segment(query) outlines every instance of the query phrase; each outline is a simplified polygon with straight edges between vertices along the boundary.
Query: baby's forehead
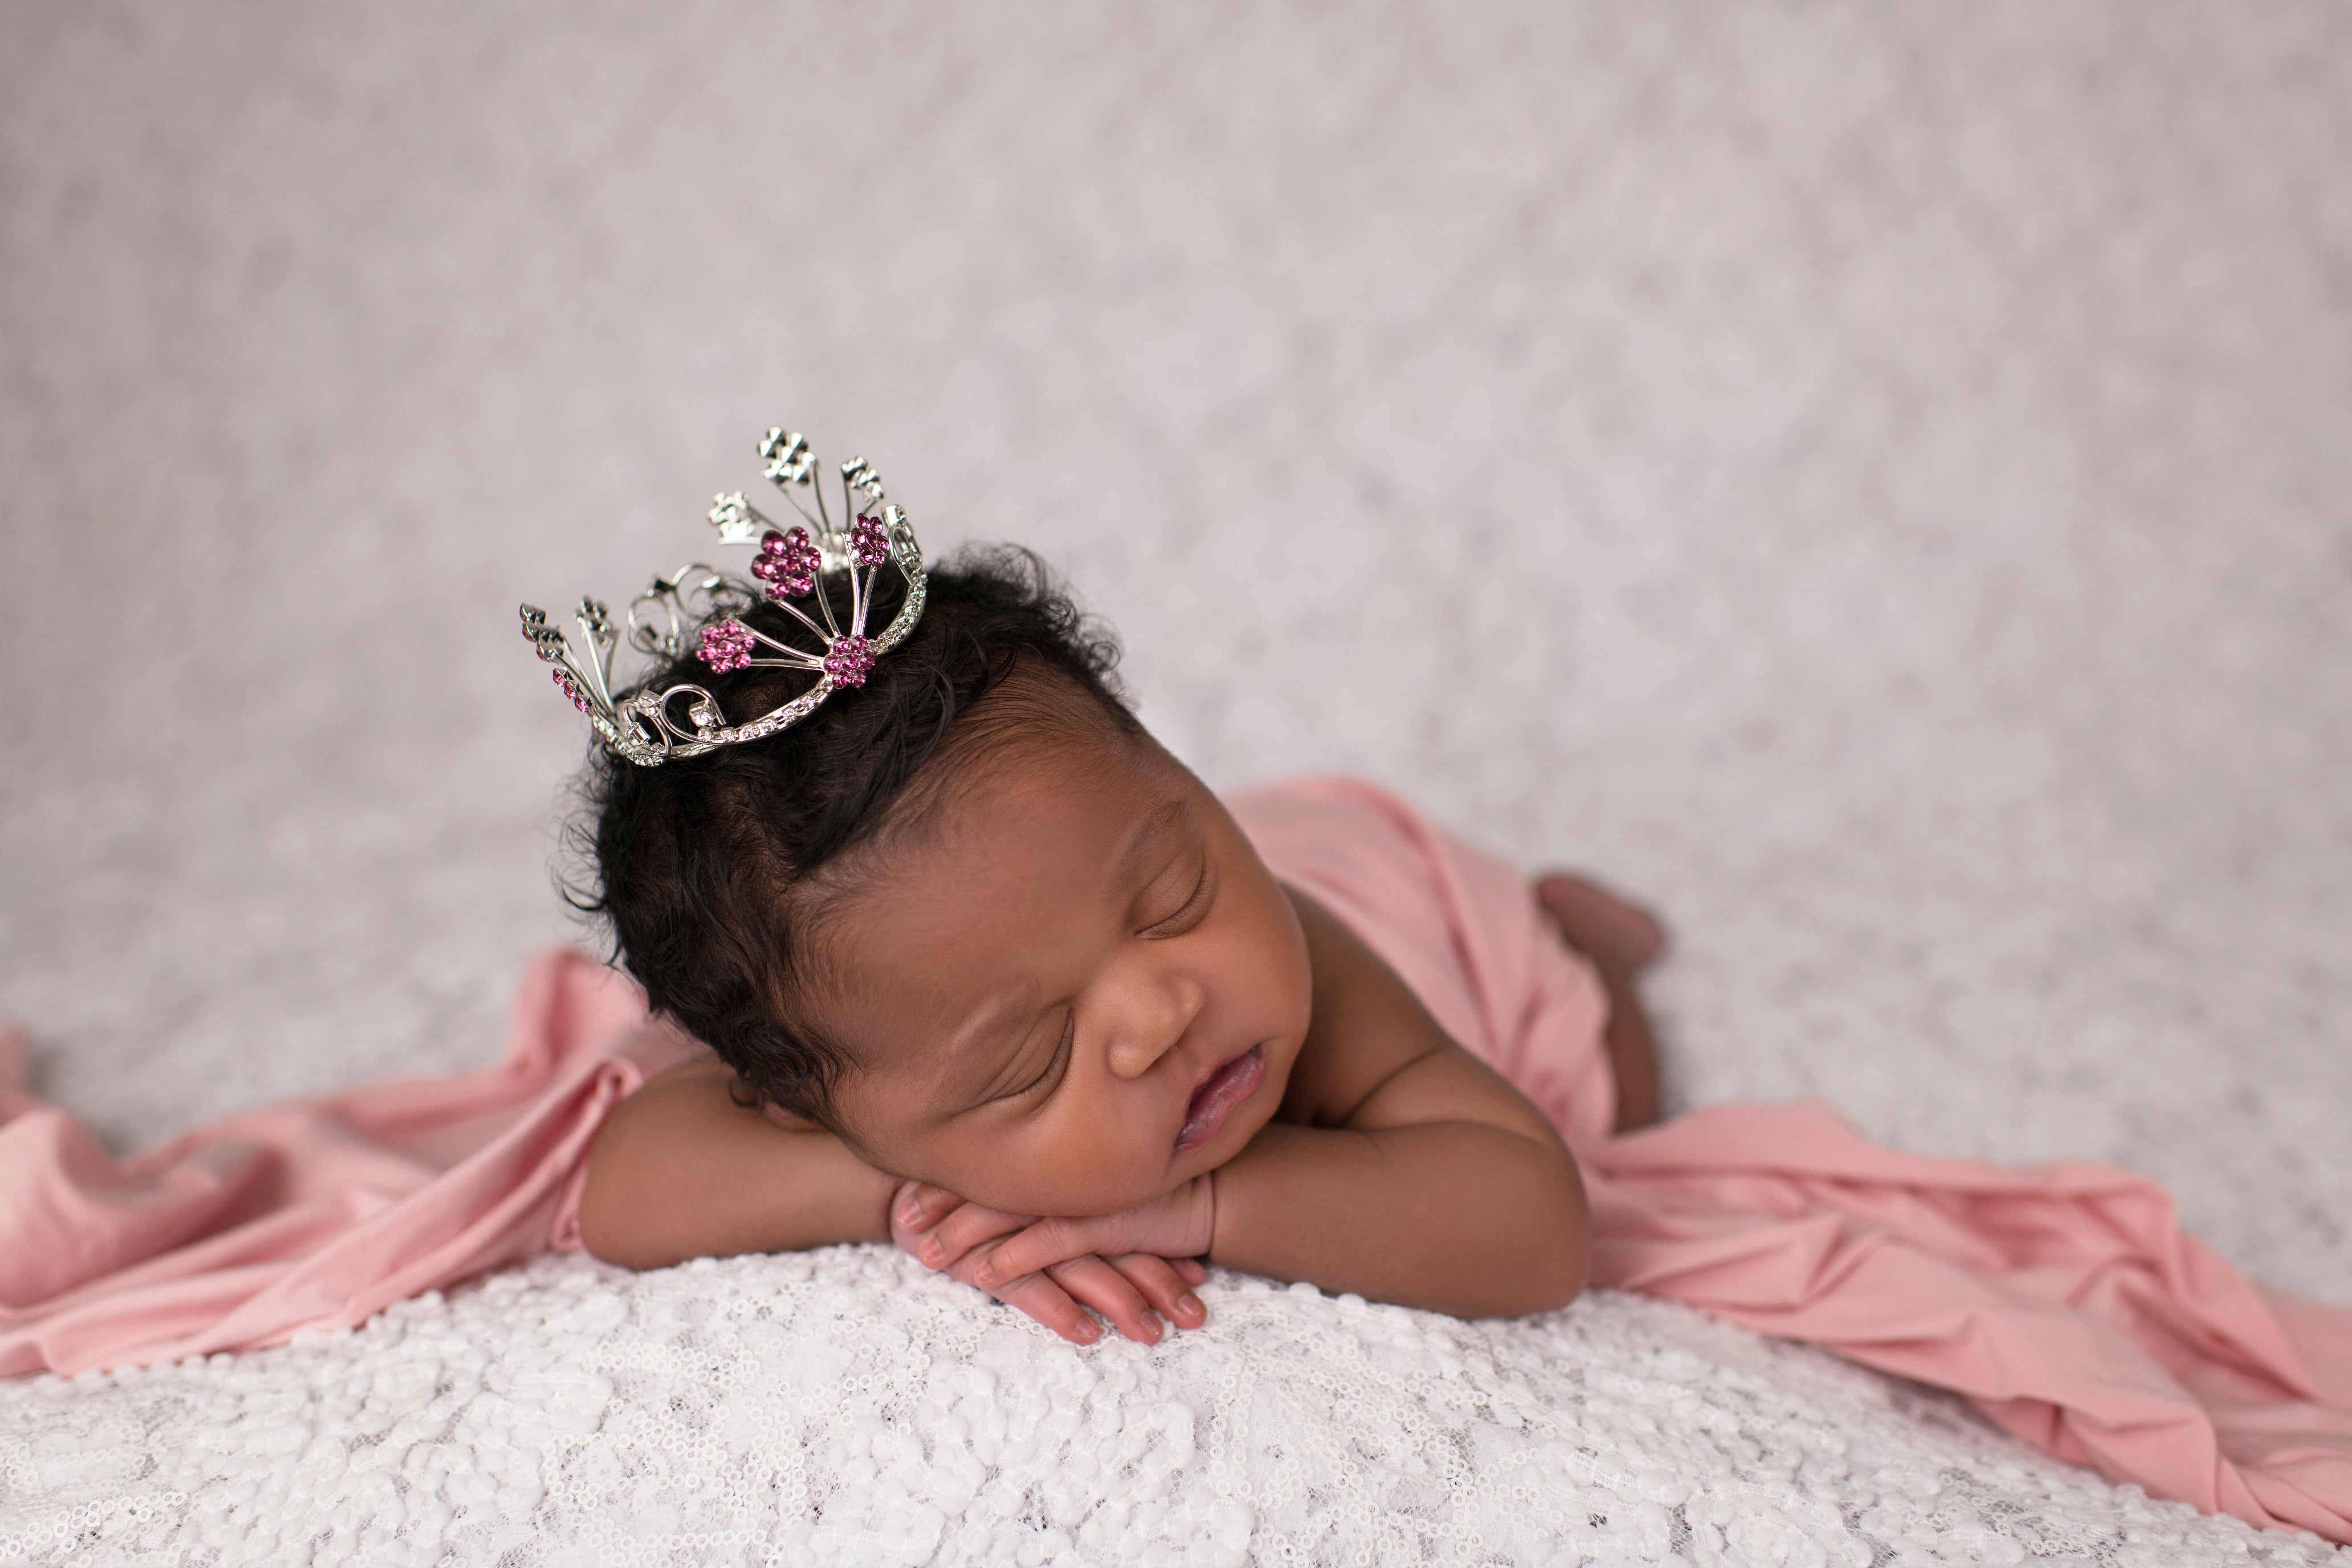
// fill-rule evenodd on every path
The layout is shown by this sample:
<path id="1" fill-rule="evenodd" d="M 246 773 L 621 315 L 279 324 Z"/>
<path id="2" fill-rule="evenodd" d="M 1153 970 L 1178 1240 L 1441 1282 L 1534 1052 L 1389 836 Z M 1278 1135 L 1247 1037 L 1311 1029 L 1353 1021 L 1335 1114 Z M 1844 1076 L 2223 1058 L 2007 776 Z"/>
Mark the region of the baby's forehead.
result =
<path id="1" fill-rule="evenodd" d="M 1034 744 L 1001 748 L 942 795 L 910 829 L 875 845 L 871 862 L 841 886 L 845 929 L 882 925 L 919 928 L 938 937 L 988 933 L 983 917 L 992 908 L 1052 895 L 1109 891 L 1187 817 L 1198 784 L 1158 748 L 1108 736 L 1072 734 Z"/>
<path id="2" fill-rule="evenodd" d="M 959 1026 L 971 1013 L 1020 1005 L 1027 991 L 1056 982 L 1066 949 L 1093 941 L 1124 915 L 1139 889 L 1190 837 L 1200 785 L 1158 747 L 1117 737 L 1070 734 L 1050 743 L 1006 746 L 930 806 L 919 826 L 870 845 L 827 890 L 811 938 L 822 954 L 824 990 L 856 1035 L 878 1014 L 909 1026 Z"/>

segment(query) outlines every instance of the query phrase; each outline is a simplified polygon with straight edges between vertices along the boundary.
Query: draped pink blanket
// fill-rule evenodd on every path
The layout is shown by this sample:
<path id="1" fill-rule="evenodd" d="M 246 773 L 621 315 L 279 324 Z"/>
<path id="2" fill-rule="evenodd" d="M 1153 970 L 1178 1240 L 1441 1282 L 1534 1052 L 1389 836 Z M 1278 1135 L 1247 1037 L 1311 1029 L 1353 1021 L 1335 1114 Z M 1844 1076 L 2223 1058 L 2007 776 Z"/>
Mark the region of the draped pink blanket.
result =
<path id="1" fill-rule="evenodd" d="M 699 1047 L 672 1029 L 646 1023 L 642 995 L 631 983 L 574 953 L 556 952 L 534 961 L 515 1000 L 507 1060 L 485 1071 L 387 1082 L 248 1112 L 202 1127 L 137 1160 L 116 1161 L 71 1116 L 25 1093 L 22 1032 L 0 1031 L 0 1376 L 48 1369 L 64 1374 L 281 1343 L 304 1329 L 356 1326 L 391 1302 L 576 1241 L 571 1226 L 587 1148 L 607 1112 L 650 1073 Z"/>
<path id="2" fill-rule="evenodd" d="M 2170 1196 L 2154 1182 L 2105 1167 L 2063 1162 L 2024 1173 L 1878 1149 L 1822 1103 L 1712 1108 L 1613 1139 L 1613 1095 L 1601 1037 L 1607 1001 L 1591 969 L 1557 942 L 1517 869 L 1442 834 L 1394 796 L 1358 782 L 1292 782 L 1240 797 L 1234 810 L 1276 873 L 1339 914 L 1401 973 L 1448 1032 L 1511 1079 L 1562 1131 L 1580 1159 L 1593 1212 L 1593 1284 L 1666 1297 L 1763 1331 L 1819 1343 L 1853 1360 L 1966 1394 L 1999 1424 L 2058 1456 L 2204 1509 L 2352 1542 L 2352 1314 L 2261 1287 L 2179 1228 Z"/>
<path id="3" fill-rule="evenodd" d="M 1517 870 L 1440 833 L 1396 798 L 1363 784 L 1323 779 L 1255 790 L 1232 805 L 1273 868 L 1347 921 L 1399 971 L 1452 1035 L 1506 1073 L 1559 1126 L 1580 1157 L 1593 1206 L 1595 1285 L 1650 1292 L 1969 1396 L 2001 1425 L 2058 1455 L 2199 1507 L 2352 1542 L 2352 1314 L 2260 1287 L 2179 1229 L 2169 1197 L 2150 1181 L 2084 1163 L 2020 1172 L 1879 1150 L 1820 1104 L 1718 1108 L 1612 1139 L 1613 1092 L 1601 1038 L 1607 1003 L 1590 969 L 1555 939 Z M 134 1161 L 115 1161 L 63 1112 L 22 1091 L 22 1039 L 0 1037 L 0 1373 L 127 1365 L 282 1342 L 302 1328 L 356 1325 L 389 1302 L 577 1241 L 574 1220 L 583 1155 L 606 1113 L 649 1073 L 700 1047 L 645 1018 L 635 989 L 575 954 L 535 962 L 517 1000 L 508 1060 L 484 1072 L 383 1084 L 227 1119 Z"/>

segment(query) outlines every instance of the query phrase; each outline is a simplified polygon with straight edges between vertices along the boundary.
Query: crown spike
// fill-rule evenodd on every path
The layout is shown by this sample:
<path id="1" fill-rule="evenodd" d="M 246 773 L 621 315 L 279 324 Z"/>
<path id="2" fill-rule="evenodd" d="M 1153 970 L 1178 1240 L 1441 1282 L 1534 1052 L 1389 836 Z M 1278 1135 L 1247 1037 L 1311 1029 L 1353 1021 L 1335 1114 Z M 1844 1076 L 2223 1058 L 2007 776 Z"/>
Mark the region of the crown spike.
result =
<path id="1" fill-rule="evenodd" d="M 613 654 L 618 640 L 612 624 L 609 607 L 593 597 L 583 596 L 580 602 L 575 616 L 591 654 L 584 672 L 592 681 L 597 697 L 607 706 L 611 705 L 610 687 Z"/>
<path id="2" fill-rule="evenodd" d="M 718 531 L 721 545 L 743 545 L 754 543 L 771 526 L 769 520 L 749 502 L 741 491 L 718 494 L 709 513 L 709 521 Z"/>
<path id="3" fill-rule="evenodd" d="M 841 467 L 845 495 L 852 491 L 863 491 L 867 503 L 879 502 L 883 498 L 883 487 L 877 472 L 861 458 L 854 458 Z M 862 512 L 863 505 L 853 509 Z"/>
<path id="4" fill-rule="evenodd" d="M 791 486 L 809 484 L 814 468 L 814 459 L 806 439 L 797 432 L 789 432 L 780 427 L 772 427 L 759 444 L 758 454 L 766 463 L 765 476 L 780 489 L 788 490 Z"/>
<path id="5" fill-rule="evenodd" d="M 825 503 L 824 485 L 813 477 L 807 487 L 815 503 L 816 512 L 812 521 L 817 531 L 818 543 L 828 554 L 835 531 Z"/>
<path id="6" fill-rule="evenodd" d="M 722 544 L 756 547 L 751 584 L 698 563 L 656 577 L 630 604 L 624 627 L 616 628 L 607 605 L 583 596 L 575 614 L 582 647 L 535 605 L 520 606 L 521 629 L 563 693 L 583 712 L 608 748 L 633 763 L 646 766 L 773 734 L 804 719 L 835 691 L 865 684 L 877 659 L 902 641 L 919 618 L 928 595 L 922 555 L 902 509 L 891 504 L 871 516 L 884 494 L 878 474 L 859 458 L 840 467 L 842 518 L 834 521 L 807 439 L 778 426 L 758 443 L 765 474 L 810 526 L 778 531 L 740 491 L 717 495 L 708 516 Z M 614 675 L 614 653 L 624 639 L 641 655 L 675 663 L 692 652 L 717 674 L 752 667 L 799 670 L 816 678 L 807 689 L 768 713 L 730 727 L 717 697 L 691 682 L 618 693 Z M 811 634 L 818 647 L 798 647 L 748 624 L 740 616 L 763 601 L 777 605 Z M 879 571 L 895 564 L 906 592 L 887 628 L 867 636 Z M 849 626 L 841 626 L 826 584 L 847 578 Z M 791 601 L 814 595 L 822 623 Z M 798 492 L 803 489 L 816 502 L 814 513 Z"/>

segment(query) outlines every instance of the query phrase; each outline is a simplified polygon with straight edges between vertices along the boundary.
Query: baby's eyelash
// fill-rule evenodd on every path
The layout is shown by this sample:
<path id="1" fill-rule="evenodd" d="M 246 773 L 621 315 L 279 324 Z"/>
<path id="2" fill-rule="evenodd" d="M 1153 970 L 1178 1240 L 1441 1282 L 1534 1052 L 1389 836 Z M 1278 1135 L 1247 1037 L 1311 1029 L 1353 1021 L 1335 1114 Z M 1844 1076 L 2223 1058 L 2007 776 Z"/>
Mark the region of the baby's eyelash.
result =
<path id="1" fill-rule="evenodd" d="M 1184 905 L 1171 914 L 1139 933 L 1147 938 L 1157 936 L 1180 934 L 1190 927 L 1186 922 L 1192 920 L 1202 912 L 1214 893 L 1213 864 L 1204 859 L 1200 878 Z"/>
<path id="2" fill-rule="evenodd" d="M 1066 1059 L 1074 1042 L 1075 1027 L 1075 1014 L 1066 1016 L 1065 1027 L 1053 1052 L 1035 1076 L 1021 1086 L 1008 1091 L 1003 1098 L 1014 1099 L 1030 1095 L 1052 1077 Z"/>

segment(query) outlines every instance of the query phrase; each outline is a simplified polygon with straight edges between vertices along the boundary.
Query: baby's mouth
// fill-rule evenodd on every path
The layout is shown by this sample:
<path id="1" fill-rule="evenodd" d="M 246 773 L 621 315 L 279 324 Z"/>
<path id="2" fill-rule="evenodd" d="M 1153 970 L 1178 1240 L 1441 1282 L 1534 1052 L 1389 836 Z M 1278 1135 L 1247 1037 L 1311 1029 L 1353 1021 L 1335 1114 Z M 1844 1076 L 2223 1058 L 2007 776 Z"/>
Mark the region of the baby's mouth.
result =
<path id="1" fill-rule="evenodd" d="M 1209 1142 L 1220 1131 L 1234 1109 L 1250 1097 L 1264 1080 L 1265 1062 L 1262 1047 L 1255 1047 L 1215 1069 L 1192 1093 L 1174 1148 L 1177 1153 L 1186 1152 Z"/>

